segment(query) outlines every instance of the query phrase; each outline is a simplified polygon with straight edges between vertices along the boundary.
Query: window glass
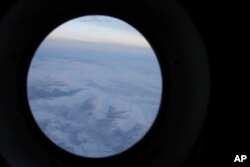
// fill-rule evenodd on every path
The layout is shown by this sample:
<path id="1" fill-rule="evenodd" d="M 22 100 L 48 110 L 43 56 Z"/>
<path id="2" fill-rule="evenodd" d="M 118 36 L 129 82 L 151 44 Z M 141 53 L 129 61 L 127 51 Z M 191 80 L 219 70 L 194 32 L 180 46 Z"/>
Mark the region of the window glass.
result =
<path id="1" fill-rule="evenodd" d="M 92 158 L 101 158 L 115 155 L 126 151 L 142 139 L 149 130 L 157 116 L 161 99 L 162 89 L 162 80 L 160 68 L 156 55 L 148 42 L 137 30 L 127 23 L 119 19 L 113 17 L 98 15 L 90 15 L 88 16 L 80 17 L 70 20 L 59 26 L 55 29 L 45 38 L 36 51 L 30 65 L 27 78 L 27 92 L 30 108 L 34 119 L 46 137 L 59 147 L 75 155 Z"/>

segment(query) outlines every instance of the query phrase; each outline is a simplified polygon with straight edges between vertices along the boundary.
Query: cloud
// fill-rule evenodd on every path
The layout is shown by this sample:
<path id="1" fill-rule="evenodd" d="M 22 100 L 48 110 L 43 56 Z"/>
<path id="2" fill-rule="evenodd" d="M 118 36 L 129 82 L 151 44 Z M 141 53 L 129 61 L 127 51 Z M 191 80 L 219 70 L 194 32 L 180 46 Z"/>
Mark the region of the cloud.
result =
<path id="1" fill-rule="evenodd" d="M 157 115 L 161 99 L 162 83 L 160 69 L 156 58 L 153 52 L 135 52 L 135 54 L 121 50 L 116 50 L 114 53 L 107 49 L 96 51 L 94 47 L 77 47 L 73 48 L 60 45 L 46 45 L 46 40 L 45 43 L 39 47 L 31 63 L 28 75 L 28 90 L 29 104 L 34 118 L 43 132 L 50 140 L 63 149 L 77 155 L 88 157 L 104 157 L 116 154 L 124 151 L 132 146 L 142 138 L 147 132 L 153 123 Z M 143 56 L 139 54 L 148 53 L 148 56 Z"/>

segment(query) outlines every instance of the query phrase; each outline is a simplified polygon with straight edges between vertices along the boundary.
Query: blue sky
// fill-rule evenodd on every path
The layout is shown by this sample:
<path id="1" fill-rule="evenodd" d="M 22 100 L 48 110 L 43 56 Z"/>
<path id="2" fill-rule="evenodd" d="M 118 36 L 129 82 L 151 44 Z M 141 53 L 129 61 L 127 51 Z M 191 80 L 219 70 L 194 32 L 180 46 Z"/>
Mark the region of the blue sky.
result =
<path id="1" fill-rule="evenodd" d="M 51 38 L 74 40 L 77 40 L 91 42 L 97 42 L 110 43 L 130 45 L 142 47 L 146 47 L 146 48 L 150 47 L 149 43 L 145 39 L 137 30 L 127 23 L 121 20 L 112 17 L 100 16 L 94 16 L 88 15 L 90 16 L 79 17 L 66 22 L 52 31 L 48 37 Z"/>

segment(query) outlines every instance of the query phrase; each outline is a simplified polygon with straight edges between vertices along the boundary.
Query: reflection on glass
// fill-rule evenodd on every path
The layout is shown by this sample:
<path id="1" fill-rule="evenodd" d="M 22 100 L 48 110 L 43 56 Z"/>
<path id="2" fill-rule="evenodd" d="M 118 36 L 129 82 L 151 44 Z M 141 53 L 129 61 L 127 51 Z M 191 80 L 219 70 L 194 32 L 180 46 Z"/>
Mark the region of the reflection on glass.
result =
<path id="1" fill-rule="evenodd" d="M 162 80 L 159 65 L 156 57 L 151 47 L 144 37 L 135 29 L 126 23 L 116 18 L 106 16 L 94 15 L 90 16 L 80 17 L 69 21 L 59 26 L 46 37 L 37 50 L 33 58 L 29 69 L 27 81 L 28 98 L 30 107 L 35 120 L 42 131 L 51 141 L 61 148 L 69 152 L 80 156 L 97 158 L 110 156 L 124 152 L 138 142 L 148 131 L 152 125 L 157 115 L 160 103 L 162 90 Z"/>

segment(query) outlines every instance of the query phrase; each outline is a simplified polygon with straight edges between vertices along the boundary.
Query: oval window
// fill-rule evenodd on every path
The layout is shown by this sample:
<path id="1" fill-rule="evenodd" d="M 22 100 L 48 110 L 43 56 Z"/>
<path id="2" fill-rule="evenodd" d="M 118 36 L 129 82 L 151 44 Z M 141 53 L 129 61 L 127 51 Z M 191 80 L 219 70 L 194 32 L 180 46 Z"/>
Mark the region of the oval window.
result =
<path id="1" fill-rule="evenodd" d="M 30 65 L 27 78 L 27 92 L 29 105 L 34 119 L 45 136 L 56 145 L 64 150 L 76 155 L 91 158 L 100 158 L 112 156 L 123 152 L 129 149 L 142 139 L 149 130 L 154 122 L 157 116 L 161 100 L 162 90 L 162 78 L 159 64 L 156 55 L 148 42 L 137 30 L 127 23 L 123 21 L 113 17 L 98 15 L 88 15 L 90 16 L 79 17 L 68 21 L 54 29 L 42 42 L 36 51 Z"/>

